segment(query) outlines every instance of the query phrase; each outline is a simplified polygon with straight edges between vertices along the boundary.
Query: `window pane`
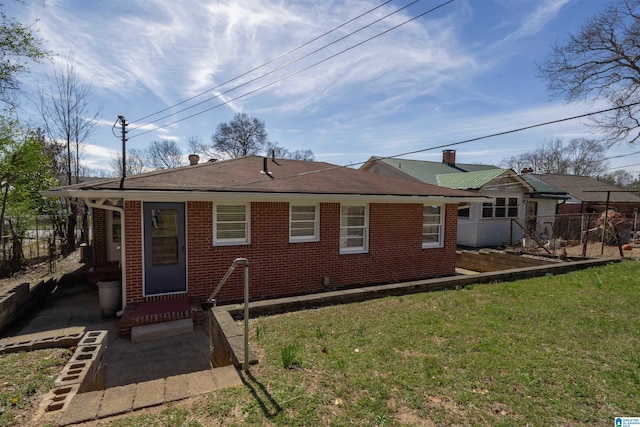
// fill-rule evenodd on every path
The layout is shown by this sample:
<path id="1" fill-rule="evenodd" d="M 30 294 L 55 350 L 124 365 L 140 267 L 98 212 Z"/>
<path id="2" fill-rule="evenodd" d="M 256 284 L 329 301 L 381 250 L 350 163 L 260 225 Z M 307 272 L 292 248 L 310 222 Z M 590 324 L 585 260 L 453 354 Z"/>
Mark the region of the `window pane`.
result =
<path id="1" fill-rule="evenodd" d="M 425 244 L 438 244 L 439 242 L 439 235 L 435 234 L 433 235 L 423 235 L 422 243 Z"/>
<path id="2" fill-rule="evenodd" d="M 341 206 L 341 223 L 340 236 L 341 248 L 346 249 L 359 249 L 366 250 L 367 223 L 366 222 L 366 206 Z"/>
<path id="3" fill-rule="evenodd" d="M 511 217 L 517 217 L 518 215 L 518 199 L 516 198 L 509 198 L 509 200 L 508 205 L 509 203 L 508 212 L 508 216 Z"/>
<path id="4" fill-rule="evenodd" d="M 291 205 L 290 230 L 290 237 L 300 241 L 307 240 L 313 240 L 316 235 L 317 224 L 316 207 L 315 205 Z"/>
<path id="5" fill-rule="evenodd" d="M 461 218 L 469 218 L 470 216 L 470 207 L 469 203 L 465 202 L 459 204 L 458 209 L 458 217 Z"/>
<path id="6" fill-rule="evenodd" d="M 152 265 L 156 266 L 161 265 L 173 265 L 178 263 L 178 211 L 175 209 L 152 209 L 151 247 L 151 257 Z"/>
<path id="7" fill-rule="evenodd" d="M 114 211 L 112 211 L 112 242 L 117 244 L 121 242 L 121 219 L 120 212 Z"/>
<path id="8" fill-rule="evenodd" d="M 493 204 L 489 202 L 483 202 L 482 207 L 482 217 L 486 217 L 485 218 L 494 216 L 493 215 Z"/>
<path id="9" fill-rule="evenodd" d="M 440 243 L 440 234 L 442 218 L 441 211 L 441 206 L 423 206 L 423 216 L 422 239 L 423 246 L 428 245 L 436 245 Z"/>
<path id="10" fill-rule="evenodd" d="M 245 205 L 216 205 L 216 231 L 215 240 L 233 240 L 240 241 L 247 240 L 247 214 Z"/>

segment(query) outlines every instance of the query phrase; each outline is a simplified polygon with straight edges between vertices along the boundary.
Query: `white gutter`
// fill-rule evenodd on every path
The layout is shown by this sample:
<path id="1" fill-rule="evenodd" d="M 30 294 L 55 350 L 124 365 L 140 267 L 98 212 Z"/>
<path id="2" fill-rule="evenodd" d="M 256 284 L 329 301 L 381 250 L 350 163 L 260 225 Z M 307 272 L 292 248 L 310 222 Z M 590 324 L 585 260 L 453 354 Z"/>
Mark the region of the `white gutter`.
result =
<path id="1" fill-rule="evenodd" d="M 380 195 L 358 194 L 310 193 L 284 193 L 252 192 L 212 191 L 196 191 L 168 190 L 164 191 L 152 190 L 127 190 L 125 195 L 127 200 L 162 202 L 181 201 L 218 201 L 222 200 L 247 201 L 273 201 L 310 200 L 326 202 L 340 202 L 358 200 L 374 203 L 444 203 L 477 202 L 488 197 L 479 194 L 474 196 L 412 195 Z M 123 198 L 123 192 L 119 190 L 64 190 L 59 192 L 55 190 L 40 193 L 46 196 L 55 197 L 91 198 L 102 199 Z"/>
<path id="2" fill-rule="evenodd" d="M 125 235 L 125 216 L 124 209 L 116 206 L 106 205 L 104 203 L 106 199 L 100 199 L 101 203 L 99 204 L 88 199 L 84 199 L 85 204 L 90 207 L 98 209 L 101 209 L 119 212 L 121 216 L 120 226 L 121 230 L 120 254 L 121 280 L 122 309 L 116 313 L 116 316 L 121 317 L 126 306 L 126 276 Z"/>

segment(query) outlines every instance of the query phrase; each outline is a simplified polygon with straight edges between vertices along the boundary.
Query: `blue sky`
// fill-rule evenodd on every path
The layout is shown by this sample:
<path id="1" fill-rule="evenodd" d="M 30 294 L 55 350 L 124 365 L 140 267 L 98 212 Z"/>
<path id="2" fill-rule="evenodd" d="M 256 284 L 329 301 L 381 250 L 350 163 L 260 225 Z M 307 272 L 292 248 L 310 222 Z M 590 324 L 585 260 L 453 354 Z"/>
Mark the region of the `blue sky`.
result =
<path id="1" fill-rule="evenodd" d="M 62 63 L 71 54 L 79 78 L 92 84 L 90 104 L 103 110 L 99 127 L 85 148 L 84 159 L 89 168 L 111 170 L 110 162 L 121 149 L 121 142 L 110 131 L 119 114 L 131 121 L 128 148 L 146 148 L 152 140 L 173 139 L 187 156 L 187 137 L 198 136 L 208 143 L 218 124 L 230 121 L 236 112 L 244 112 L 265 122 L 269 139 L 291 150 L 311 149 L 317 160 L 343 165 L 366 161 L 371 155 L 386 156 L 419 150 L 602 109 L 604 104 L 570 104 L 550 98 L 544 81 L 537 77 L 536 62 L 542 62 L 556 40 L 560 40 L 603 8 L 601 0 L 457 0 L 295 75 L 278 81 L 439 5 L 445 0 L 423 0 L 315 54 L 311 52 L 411 2 L 406 0 L 394 0 L 343 28 L 249 75 L 184 104 L 169 109 L 177 103 L 211 89 L 282 54 L 371 9 L 385 0 L 298 1 L 230 0 L 167 0 L 125 1 L 46 0 L 4 3 L 5 12 L 25 24 L 34 22 L 46 49 L 58 55 L 52 60 Z M 458 162 L 499 164 L 503 159 L 537 148 L 545 139 L 601 138 L 582 121 L 575 121 L 455 146 Z M 24 77 L 25 88 L 32 93 L 53 74 L 51 62 L 31 66 L 31 73 Z M 441 160 L 441 148 L 404 157 L 428 160 Z M 609 161 L 613 168 L 639 163 L 638 154 Z M 607 156 L 624 155 L 638 150 L 635 146 L 619 145 L 609 150 Z M 34 108 L 23 101 L 23 118 L 38 121 Z M 274 69 L 269 75 L 225 94 L 219 94 Z M 211 110 L 160 129 L 155 128 L 207 109 Z M 221 96 L 182 113 L 177 111 L 217 95 Z M 164 113 L 142 121 L 137 119 L 167 108 Z M 286 64 L 309 53 L 307 57 L 287 66 Z M 625 169 L 637 173 L 640 167 L 632 166 Z M 153 124 L 147 121 L 172 115 Z"/>

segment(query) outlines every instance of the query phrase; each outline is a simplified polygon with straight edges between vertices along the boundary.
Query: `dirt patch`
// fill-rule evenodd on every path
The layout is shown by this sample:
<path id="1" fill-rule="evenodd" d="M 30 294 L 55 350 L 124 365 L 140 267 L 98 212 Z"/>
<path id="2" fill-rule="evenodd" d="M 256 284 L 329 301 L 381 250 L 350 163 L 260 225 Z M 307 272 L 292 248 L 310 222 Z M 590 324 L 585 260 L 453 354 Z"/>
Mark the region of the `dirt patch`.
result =
<path id="1" fill-rule="evenodd" d="M 23 270 L 7 278 L 0 279 L 0 294 L 14 286 L 23 283 L 35 284 L 41 281 L 45 281 L 54 277 L 60 277 L 66 274 L 74 272 L 86 266 L 86 264 L 80 262 L 80 251 L 78 250 L 66 257 L 58 257 L 53 264 L 53 273 L 48 262 L 40 263 L 25 267 Z"/>
<path id="2" fill-rule="evenodd" d="M 578 259 L 582 258 L 583 250 L 583 245 L 570 245 L 559 248 L 550 248 L 551 255 L 541 248 L 528 248 L 524 253 L 542 256 L 548 256 L 561 258 L 565 256 L 572 259 Z M 586 250 L 585 257 L 590 259 L 605 258 L 621 258 L 619 248 L 616 246 L 604 245 L 604 248 L 601 243 L 588 243 Z M 632 250 L 623 250 L 623 257 L 636 260 L 640 259 L 640 244 L 631 244 Z"/>

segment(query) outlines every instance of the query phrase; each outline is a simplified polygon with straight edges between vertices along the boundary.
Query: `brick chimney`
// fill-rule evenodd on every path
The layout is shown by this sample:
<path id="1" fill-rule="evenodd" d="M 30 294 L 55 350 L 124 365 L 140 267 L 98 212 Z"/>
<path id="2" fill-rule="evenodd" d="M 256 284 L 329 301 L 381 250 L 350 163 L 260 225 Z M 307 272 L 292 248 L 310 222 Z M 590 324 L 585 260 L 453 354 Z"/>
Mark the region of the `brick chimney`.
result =
<path id="1" fill-rule="evenodd" d="M 456 155 L 456 151 L 454 150 L 443 150 L 443 158 L 442 162 L 445 163 L 450 166 L 455 167 Z"/>
<path id="2" fill-rule="evenodd" d="M 196 165 L 198 164 L 200 157 L 196 154 L 190 154 L 188 157 L 189 161 L 191 166 Z"/>

